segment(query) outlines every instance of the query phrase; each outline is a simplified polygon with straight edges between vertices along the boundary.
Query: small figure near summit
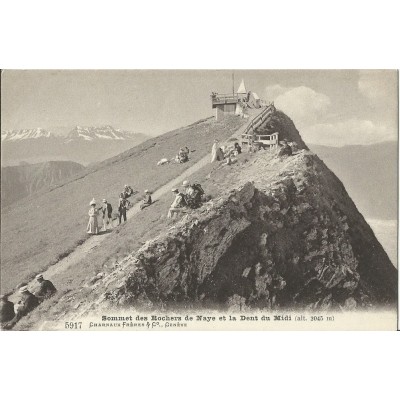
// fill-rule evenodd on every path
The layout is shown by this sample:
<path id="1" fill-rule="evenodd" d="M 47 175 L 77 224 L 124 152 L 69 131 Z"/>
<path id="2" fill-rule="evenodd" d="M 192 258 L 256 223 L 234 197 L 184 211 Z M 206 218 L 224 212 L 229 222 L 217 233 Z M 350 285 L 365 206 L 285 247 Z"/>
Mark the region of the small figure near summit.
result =
<path id="1" fill-rule="evenodd" d="M 221 149 L 218 144 L 219 144 L 219 142 L 216 138 L 212 147 L 211 156 L 211 163 L 215 162 L 216 161 L 222 161 L 224 158 L 223 153 Z"/>
<path id="2" fill-rule="evenodd" d="M 282 147 L 279 149 L 278 156 L 291 156 L 292 154 L 292 149 L 289 144 L 288 145 L 287 139 L 283 139 Z"/>

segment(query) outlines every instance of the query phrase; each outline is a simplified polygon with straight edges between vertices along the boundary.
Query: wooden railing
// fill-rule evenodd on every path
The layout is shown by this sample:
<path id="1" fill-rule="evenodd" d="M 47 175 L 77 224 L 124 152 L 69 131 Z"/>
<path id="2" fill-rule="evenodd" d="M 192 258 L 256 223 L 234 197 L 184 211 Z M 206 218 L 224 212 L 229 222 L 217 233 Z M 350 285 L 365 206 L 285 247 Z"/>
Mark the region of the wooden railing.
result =
<path id="1" fill-rule="evenodd" d="M 224 102 L 233 101 L 237 101 L 239 97 L 238 96 L 237 94 L 216 94 L 213 96 L 211 96 L 213 102 Z"/>
<path id="2" fill-rule="evenodd" d="M 252 119 L 245 129 L 242 134 L 242 144 L 249 143 L 249 136 L 253 137 L 254 131 L 275 111 L 275 107 L 272 105 L 268 105 L 262 112 Z M 278 143 L 278 132 L 270 134 L 255 135 L 254 140 L 268 145 L 272 147 L 277 147 Z"/>

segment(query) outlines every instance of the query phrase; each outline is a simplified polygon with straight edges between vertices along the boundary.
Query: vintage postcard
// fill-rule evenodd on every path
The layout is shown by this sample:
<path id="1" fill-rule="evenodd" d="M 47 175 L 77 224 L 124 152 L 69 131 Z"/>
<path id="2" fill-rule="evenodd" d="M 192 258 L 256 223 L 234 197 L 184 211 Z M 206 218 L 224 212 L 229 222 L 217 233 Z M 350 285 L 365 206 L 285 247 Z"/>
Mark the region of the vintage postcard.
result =
<path id="1" fill-rule="evenodd" d="M 398 314 L 398 70 L 2 70 L 1 79 L 1 330 L 143 330 L 397 330 Z"/>

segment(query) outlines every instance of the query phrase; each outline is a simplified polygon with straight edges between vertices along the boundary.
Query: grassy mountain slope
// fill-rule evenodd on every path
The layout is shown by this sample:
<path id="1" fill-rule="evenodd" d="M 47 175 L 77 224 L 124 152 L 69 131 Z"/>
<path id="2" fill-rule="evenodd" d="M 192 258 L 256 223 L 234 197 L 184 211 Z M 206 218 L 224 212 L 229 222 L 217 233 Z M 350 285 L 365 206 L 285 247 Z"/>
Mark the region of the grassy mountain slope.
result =
<path id="1" fill-rule="evenodd" d="M 166 213 L 173 198 L 171 194 L 164 195 L 159 201 L 136 216 L 134 222 L 114 230 L 102 247 L 94 251 L 81 262 L 53 280 L 60 291 L 56 297 L 44 303 L 32 314 L 18 325 L 18 329 L 37 328 L 45 321 L 82 317 L 88 312 L 98 312 L 104 307 L 153 309 L 161 305 L 175 307 L 238 307 L 238 300 L 246 302 L 246 307 L 271 307 L 272 295 L 281 306 L 326 308 L 338 306 L 351 307 L 355 302 L 361 306 L 392 302 L 396 295 L 396 271 L 379 243 L 339 181 L 316 156 L 303 149 L 297 155 L 281 160 L 272 153 L 240 154 L 237 163 L 229 166 L 223 163 L 209 164 L 194 174 L 190 179 L 201 182 L 205 190 L 214 199 L 199 210 L 192 211 L 180 222 L 166 219 Z"/>
<path id="2" fill-rule="evenodd" d="M 51 161 L 43 163 L 4 167 L 1 168 L 1 206 L 4 207 L 9 205 L 40 190 L 50 187 L 60 181 L 67 179 L 76 174 L 84 169 L 83 165 L 70 161 Z"/>
<path id="3" fill-rule="evenodd" d="M 209 153 L 214 139 L 218 138 L 222 140 L 229 137 L 247 121 L 236 117 L 231 117 L 217 123 L 214 119 L 206 119 L 147 141 L 115 157 L 88 168 L 74 179 L 57 186 L 50 191 L 34 195 L 2 213 L 1 292 L 10 290 L 22 281 L 36 273 L 43 270 L 70 252 L 86 238 L 87 214 L 90 200 L 94 197 L 99 201 L 103 198 L 107 198 L 116 210 L 118 195 L 124 184 L 129 184 L 140 192 L 133 197 L 132 201 L 138 201 L 144 189 L 154 190 L 171 180 L 204 156 Z M 191 150 L 189 163 L 157 166 L 157 161 L 164 157 L 169 158 L 174 157 L 180 147 L 187 145 Z M 112 244 L 111 254 L 117 251 L 118 241 Z"/>

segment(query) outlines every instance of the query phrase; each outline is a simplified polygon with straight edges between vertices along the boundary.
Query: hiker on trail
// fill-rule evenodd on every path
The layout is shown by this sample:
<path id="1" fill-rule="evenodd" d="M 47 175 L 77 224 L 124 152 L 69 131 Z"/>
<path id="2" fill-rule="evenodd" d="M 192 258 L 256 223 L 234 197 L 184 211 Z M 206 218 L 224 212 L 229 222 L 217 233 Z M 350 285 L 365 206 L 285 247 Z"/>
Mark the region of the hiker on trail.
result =
<path id="1" fill-rule="evenodd" d="M 292 149 L 289 144 L 288 145 L 287 139 L 284 139 L 281 147 L 278 153 L 278 156 L 291 156 L 292 154 Z"/>
<path id="2" fill-rule="evenodd" d="M 127 219 L 127 218 L 126 214 L 128 205 L 130 204 L 128 200 L 127 201 L 123 193 L 120 194 L 118 209 L 119 213 L 119 225 L 122 223 L 122 217 L 125 223 Z"/>
<path id="3" fill-rule="evenodd" d="M 34 292 L 35 296 L 40 300 L 38 301 L 42 301 L 51 297 L 55 294 L 57 290 L 51 281 L 47 280 L 44 279 L 42 274 L 38 274 L 40 275 L 37 275 L 36 279 L 39 285 L 38 289 Z"/>
<path id="4" fill-rule="evenodd" d="M 152 199 L 149 190 L 146 189 L 144 192 L 145 194 L 145 196 L 140 205 L 140 208 L 141 210 L 151 205 L 152 203 Z"/>
<path id="5" fill-rule="evenodd" d="M 112 207 L 110 203 L 108 203 L 106 199 L 103 199 L 103 206 L 101 210 L 102 210 L 103 220 L 103 230 L 106 231 L 108 230 L 108 227 L 110 223 L 112 220 Z"/>
<path id="6" fill-rule="evenodd" d="M 212 147 L 211 156 L 211 163 L 215 162 L 216 161 L 222 161 L 224 157 L 221 149 L 218 144 L 219 144 L 219 142 L 216 138 Z"/>
<path id="7" fill-rule="evenodd" d="M 0 323 L 1 325 L 10 321 L 15 317 L 14 304 L 14 303 L 8 300 L 8 295 L 1 295 L 0 298 Z"/>
<path id="8" fill-rule="evenodd" d="M 96 202 L 94 197 L 90 203 L 90 208 L 88 213 L 89 217 L 89 220 L 87 228 L 87 233 L 92 234 L 98 234 L 99 230 L 98 226 L 98 222 L 97 218 L 98 214 L 99 214 L 97 209 L 96 208 Z"/>
<path id="9" fill-rule="evenodd" d="M 235 142 L 234 144 L 234 148 L 237 153 L 237 154 L 241 154 L 242 150 L 242 149 L 238 142 Z"/>
<path id="10" fill-rule="evenodd" d="M 185 201 L 187 206 L 193 209 L 198 208 L 201 206 L 203 198 L 204 192 L 200 184 L 196 183 L 191 185 L 189 181 L 185 180 L 182 185 L 185 189 L 184 196 Z"/>
<path id="11" fill-rule="evenodd" d="M 186 202 L 183 194 L 179 192 L 180 191 L 176 188 L 172 189 L 172 191 L 175 195 L 175 198 L 169 209 L 168 214 L 168 218 L 172 218 L 172 219 L 181 212 L 182 212 L 182 209 L 186 206 Z"/>

